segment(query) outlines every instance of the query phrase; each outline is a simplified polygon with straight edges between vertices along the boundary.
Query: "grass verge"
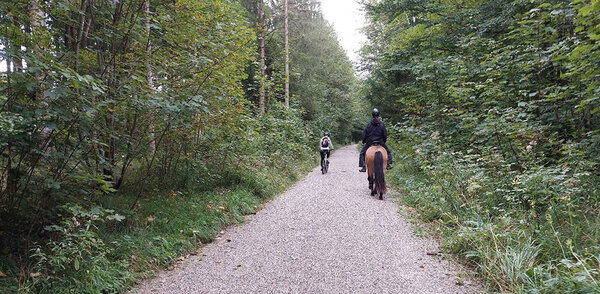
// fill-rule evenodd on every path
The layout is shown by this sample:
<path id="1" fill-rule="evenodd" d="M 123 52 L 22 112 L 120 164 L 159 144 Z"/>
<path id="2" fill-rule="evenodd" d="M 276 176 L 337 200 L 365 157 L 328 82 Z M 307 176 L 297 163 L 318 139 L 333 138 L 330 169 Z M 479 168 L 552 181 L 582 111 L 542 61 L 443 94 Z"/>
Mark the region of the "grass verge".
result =
<path id="1" fill-rule="evenodd" d="M 556 176 L 547 169 L 534 170 L 518 175 L 495 173 L 458 154 L 429 147 L 406 140 L 390 144 L 395 153 L 395 167 L 388 175 L 389 182 L 401 192 L 403 204 L 411 208 L 441 241 L 443 250 L 456 255 L 461 261 L 477 270 L 478 277 L 484 282 L 490 292 L 509 293 L 600 293 L 600 214 L 596 199 L 599 192 L 597 178 L 580 177 L 577 181 L 581 188 L 573 187 L 569 178 Z"/>

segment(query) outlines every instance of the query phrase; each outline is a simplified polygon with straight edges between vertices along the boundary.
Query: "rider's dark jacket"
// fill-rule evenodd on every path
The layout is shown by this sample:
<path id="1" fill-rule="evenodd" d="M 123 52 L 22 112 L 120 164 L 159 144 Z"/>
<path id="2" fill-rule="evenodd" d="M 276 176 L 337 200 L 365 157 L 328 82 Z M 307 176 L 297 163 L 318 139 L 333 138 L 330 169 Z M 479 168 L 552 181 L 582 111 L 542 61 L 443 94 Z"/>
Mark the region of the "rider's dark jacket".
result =
<path id="1" fill-rule="evenodd" d="M 387 131 L 384 125 L 379 119 L 373 118 L 366 126 L 363 132 L 362 137 L 362 144 L 370 143 L 376 141 L 385 143 L 387 140 Z"/>

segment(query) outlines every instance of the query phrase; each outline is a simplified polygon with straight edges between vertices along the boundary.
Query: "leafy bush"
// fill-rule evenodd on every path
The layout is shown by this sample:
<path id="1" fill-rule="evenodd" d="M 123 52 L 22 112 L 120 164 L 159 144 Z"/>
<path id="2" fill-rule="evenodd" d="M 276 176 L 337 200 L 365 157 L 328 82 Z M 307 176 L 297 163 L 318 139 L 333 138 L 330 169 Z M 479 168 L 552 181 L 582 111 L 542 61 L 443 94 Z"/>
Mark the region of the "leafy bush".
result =
<path id="1" fill-rule="evenodd" d="M 135 280 L 134 274 L 128 270 L 129 264 L 126 260 L 113 260 L 109 259 L 115 244 L 108 246 L 97 234 L 97 223 L 123 220 L 123 217 L 110 210 L 94 207 L 88 210 L 76 205 L 64 205 L 63 219 L 60 224 L 47 226 L 46 230 L 54 235 L 55 240 L 34 249 L 32 256 L 37 262 L 34 268 L 34 272 L 30 273 L 33 282 L 30 289 L 37 293 L 78 293 L 119 292 L 127 288 L 129 284 Z"/>
<path id="2" fill-rule="evenodd" d="M 600 248 L 596 242 L 600 237 L 600 223 L 598 202 L 589 200 L 598 198 L 598 179 L 586 172 L 575 172 L 563 166 L 533 166 L 525 171 L 511 170 L 511 164 L 499 165 L 496 157 L 458 152 L 451 149 L 435 135 L 423 136 L 424 131 L 413 127 L 394 127 L 392 149 L 400 153 L 398 157 L 400 162 L 392 172 L 390 177 L 403 193 L 403 202 L 416 209 L 422 220 L 435 223 L 443 237 L 443 248 L 464 257 L 466 261 L 477 267 L 482 279 L 492 287 L 503 292 L 532 293 L 590 293 L 599 291 L 600 267 L 598 260 Z"/>

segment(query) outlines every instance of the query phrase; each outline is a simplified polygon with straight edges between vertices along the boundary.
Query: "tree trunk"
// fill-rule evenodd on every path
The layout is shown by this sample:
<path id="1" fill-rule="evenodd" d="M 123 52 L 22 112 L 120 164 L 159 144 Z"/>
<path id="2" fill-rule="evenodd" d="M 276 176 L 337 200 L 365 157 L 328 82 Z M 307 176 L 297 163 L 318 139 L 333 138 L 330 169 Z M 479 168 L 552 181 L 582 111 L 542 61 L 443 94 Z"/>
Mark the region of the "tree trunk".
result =
<path id="1" fill-rule="evenodd" d="M 288 0 L 284 0 L 284 40 L 285 62 L 285 85 L 284 89 L 285 95 L 285 100 L 284 104 L 286 108 L 289 107 L 289 80 L 290 82 L 289 73 L 289 51 L 288 32 L 289 34 L 288 27 Z"/>
<path id="2" fill-rule="evenodd" d="M 265 43 L 264 20 L 264 9 L 262 0 L 258 0 L 258 28 L 259 62 L 259 106 L 261 116 L 265 113 L 265 91 L 266 93 L 265 84 L 266 80 L 265 73 Z"/>
<path id="3" fill-rule="evenodd" d="M 41 41 L 39 38 L 42 34 L 41 30 L 45 28 L 46 24 L 45 22 L 44 13 L 40 7 L 40 0 L 31 0 L 29 5 L 30 27 L 36 45 L 33 46 L 32 50 L 39 58 L 43 58 L 42 48 L 40 47 Z M 43 79 L 41 75 L 37 74 L 34 76 L 38 86 L 35 94 L 35 98 L 41 108 L 47 108 L 48 105 L 43 96 L 44 91 L 42 83 Z M 41 126 L 38 131 L 40 136 L 39 150 L 44 150 L 47 148 L 50 142 L 50 135 L 53 130 L 46 126 Z"/>
<path id="4" fill-rule="evenodd" d="M 153 91 L 154 87 L 153 82 L 153 75 L 150 63 L 149 64 L 152 48 L 151 39 L 150 16 L 151 18 L 150 5 L 150 0 L 146 0 L 144 3 L 144 9 L 146 16 L 145 26 L 146 32 L 147 41 L 146 48 L 146 57 L 147 61 L 146 64 L 147 65 L 146 72 L 146 78 L 147 84 L 149 91 Z M 154 125 L 152 120 L 149 126 L 149 149 L 151 154 L 154 154 L 156 151 L 156 147 L 155 130 Z"/>

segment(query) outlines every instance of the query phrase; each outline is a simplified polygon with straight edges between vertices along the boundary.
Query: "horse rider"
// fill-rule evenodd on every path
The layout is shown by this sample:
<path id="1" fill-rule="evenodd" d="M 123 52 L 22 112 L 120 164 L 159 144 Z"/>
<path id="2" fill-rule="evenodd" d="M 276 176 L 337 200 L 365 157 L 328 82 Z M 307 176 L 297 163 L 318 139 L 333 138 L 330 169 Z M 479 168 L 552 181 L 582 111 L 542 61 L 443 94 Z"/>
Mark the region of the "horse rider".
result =
<path id="1" fill-rule="evenodd" d="M 330 134 L 327 130 L 323 133 L 323 137 L 320 140 L 319 144 L 319 148 L 321 157 L 321 163 L 323 160 L 326 153 L 328 158 L 329 158 L 330 154 L 330 150 L 334 149 L 333 146 L 332 142 L 330 138 Z"/>
<path id="2" fill-rule="evenodd" d="M 387 167 L 388 170 L 392 168 L 392 159 L 391 154 L 389 149 L 386 145 L 387 137 L 387 131 L 383 123 L 380 119 L 380 113 L 378 109 L 374 108 L 372 111 L 372 120 L 368 122 L 364 130 L 362 135 L 362 139 L 363 147 L 360 153 L 359 162 L 360 172 L 366 172 L 365 159 L 365 154 L 368 148 L 373 145 L 379 145 L 385 148 L 387 152 L 388 156 Z"/>

